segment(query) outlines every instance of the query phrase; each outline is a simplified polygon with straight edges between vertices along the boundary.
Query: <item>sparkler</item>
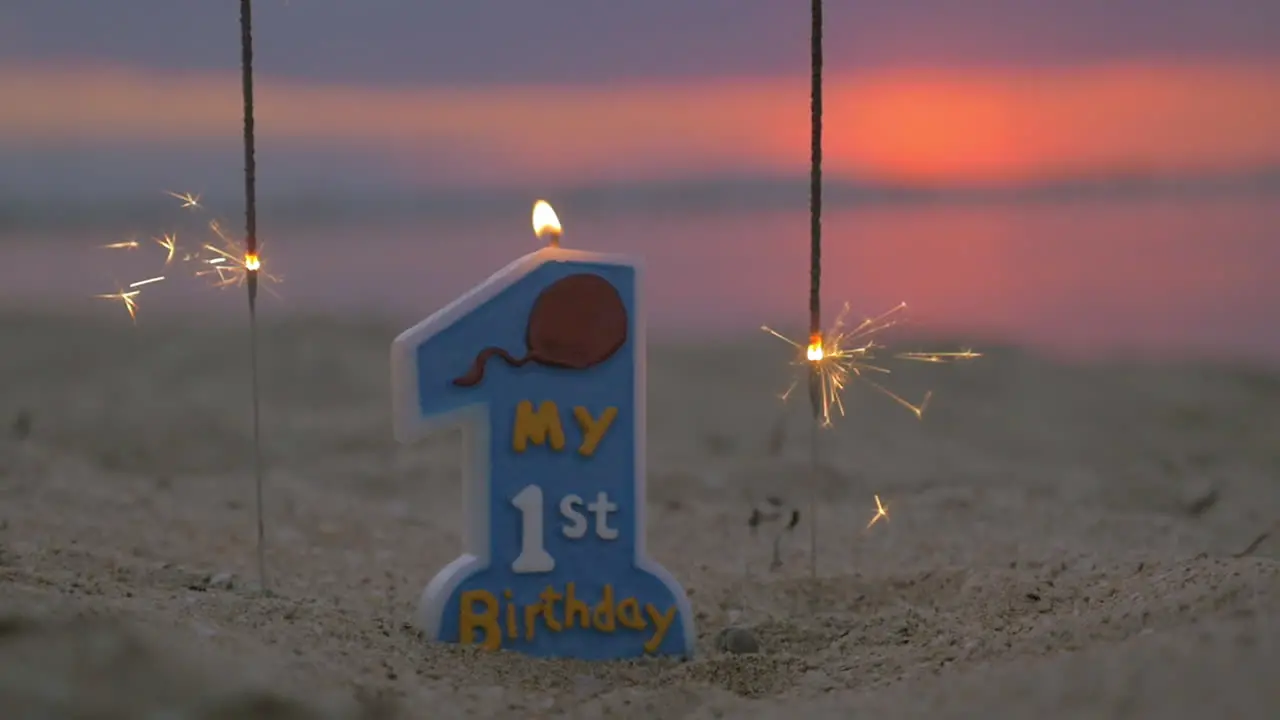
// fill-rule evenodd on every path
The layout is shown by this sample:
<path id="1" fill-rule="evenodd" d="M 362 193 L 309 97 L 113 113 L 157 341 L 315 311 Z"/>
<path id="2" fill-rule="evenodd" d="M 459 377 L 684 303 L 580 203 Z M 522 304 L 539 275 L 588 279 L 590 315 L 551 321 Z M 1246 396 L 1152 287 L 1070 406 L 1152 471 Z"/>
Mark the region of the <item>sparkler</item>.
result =
<path id="1" fill-rule="evenodd" d="M 249 318 L 253 439 L 253 472 L 255 484 L 257 544 L 257 568 L 261 587 L 265 593 L 268 589 L 266 570 L 262 466 L 256 306 L 260 278 L 274 279 L 262 272 L 262 263 L 256 233 L 256 189 L 254 139 L 253 69 L 251 0 L 240 0 L 240 13 L 244 156 L 245 160 L 244 181 L 246 209 L 246 231 L 243 255 L 238 252 L 235 243 L 223 232 L 218 221 L 210 221 L 209 229 L 217 239 L 217 243 L 205 243 L 192 255 L 179 255 L 177 234 L 166 234 L 154 241 L 165 252 L 164 265 L 172 264 L 177 258 L 199 262 L 204 266 L 197 274 L 215 277 L 215 285 L 222 287 L 243 285 L 247 287 Z M 129 289 L 96 296 L 121 302 L 135 323 L 141 287 L 163 280 L 164 276 L 155 276 L 129 285 Z M 167 195 L 179 201 L 183 209 L 202 208 L 199 195 L 166 191 Z M 135 239 L 103 246 L 110 249 L 137 250 L 141 245 Z"/>
<path id="2" fill-rule="evenodd" d="M 811 0 L 810 193 L 810 254 L 809 335 L 806 344 L 798 343 L 767 327 L 762 329 L 791 344 L 801 352 L 797 364 L 803 368 L 807 381 L 812 418 L 809 481 L 810 577 L 817 577 L 817 497 L 819 489 L 820 430 L 831 425 L 833 408 L 844 415 L 843 393 L 853 379 L 862 380 L 921 418 L 931 396 L 927 392 L 920 404 L 913 404 L 869 377 L 873 373 L 890 373 L 888 369 L 873 361 L 884 347 L 875 342 L 876 334 L 896 323 L 905 303 L 876 318 L 869 318 L 852 330 L 845 330 L 844 319 L 848 311 L 847 303 L 832 329 L 824 333 L 821 326 L 821 250 L 823 110 L 823 0 Z M 897 359 L 938 363 L 978 357 L 977 353 L 966 351 L 946 353 L 898 353 L 891 356 Z M 876 496 L 877 511 L 868 528 L 881 518 L 888 519 L 887 512 Z M 783 395 L 784 401 L 800 382 L 798 378 Z"/>
<path id="3" fill-rule="evenodd" d="M 819 482 L 820 426 L 819 420 L 823 394 L 822 375 L 819 370 L 823 354 L 821 327 L 821 234 L 822 150 L 823 128 L 822 124 L 823 16 L 822 0 L 811 0 L 811 88 L 810 109 L 811 131 L 810 194 L 810 278 L 809 302 L 810 338 L 805 358 L 809 361 L 808 386 L 812 418 L 810 456 L 809 520 L 810 538 L 810 578 L 817 579 L 817 499 Z"/>
<path id="4" fill-rule="evenodd" d="M 260 269 L 261 265 L 256 234 L 256 169 L 254 147 L 253 62 L 251 0 L 240 0 L 242 90 L 243 102 L 243 132 L 245 167 L 246 235 L 243 265 L 248 302 L 250 329 L 251 384 L 253 429 L 253 470 L 255 483 L 257 546 L 257 561 L 260 584 L 264 593 L 268 591 L 265 556 L 265 540 L 263 498 L 263 480 L 260 432 L 260 406 L 257 337 L 256 304 Z"/>

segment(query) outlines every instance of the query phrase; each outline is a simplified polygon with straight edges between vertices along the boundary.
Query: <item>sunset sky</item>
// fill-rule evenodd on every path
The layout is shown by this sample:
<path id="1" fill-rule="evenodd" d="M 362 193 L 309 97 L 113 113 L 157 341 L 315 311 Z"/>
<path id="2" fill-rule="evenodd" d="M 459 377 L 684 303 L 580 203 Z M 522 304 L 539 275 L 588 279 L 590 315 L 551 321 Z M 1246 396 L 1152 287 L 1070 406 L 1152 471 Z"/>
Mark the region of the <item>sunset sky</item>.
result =
<path id="1" fill-rule="evenodd" d="M 428 309 L 529 247 L 528 206 L 534 197 L 550 197 L 568 219 L 566 235 L 604 250 L 644 252 L 652 284 L 668 288 L 654 304 L 655 326 L 671 327 L 701 312 L 707 324 L 737 317 L 743 326 L 806 308 L 809 4 L 798 0 L 255 0 L 259 189 L 272 262 L 281 263 L 295 303 L 345 297 Z M 827 0 L 825 298 L 859 301 L 866 311 L 905 299 L 934 326 L 1092 351 L 1117 343 L 1251 348 L 1268 337 L 1280 299 L 1264 270 L 1275 265 L 1276 190 L 1280 187 L 1280 3 L 1275 0 Z M 35 0 L 0 4 L 0 234 L 37 238 L 84 234 L 86 248 L 168 223 L 177 209 L 162 190 L 196 191 L 225 218 L 243 208 L 238 6 L 230 0 Z M 0 282 L 36 293 L 75 262 L 45 257 L 37 242 Z M 960 200 L 946 203 L 881 203 L 867 187 L 926 190 L 897 197 Z M 1098 180 L 1106 195 L 1090 202 L 1039 202 L 1080 195 L 1061 189 Z M 1111 193 L 1116 178 L 1162 180 L 1156 193 Z M 1037 202 L 1010 202 L 1011 194 L 1038 186 Z M 93 276 L 75 285 L 108 287 L 122 278 Z M 976 188 L 1001 202 L 972 204 Z M 365 249 L 353 261 L 352 237 Z"/>
<path id="2" fill-rule="evenodd" d="M 808 4 L 770 0 L 651 0 L 636 2 L 488 0 L 439 4 L 410 0 L 260 0 L 255 4 L 260 146 L 277 179 L 345 186 L 388 184 L 486 186 L 795 176 L 807 161 Z M 832 0 L 828 1 L 827 167 L 834 177 L 874 182 L 938 185 L 1000 184 L 1137 173 L 1190 175 L 1265 172 L 1280 166 L 1280 6 L 1271 0 Z M 201 0 L 42 0 L 0 8 L 0 187 L 56 192 L 109 178 L 116 189 L 168 184 L 174 168 L 234 180 L 240 118 L 236 3 Z"/>

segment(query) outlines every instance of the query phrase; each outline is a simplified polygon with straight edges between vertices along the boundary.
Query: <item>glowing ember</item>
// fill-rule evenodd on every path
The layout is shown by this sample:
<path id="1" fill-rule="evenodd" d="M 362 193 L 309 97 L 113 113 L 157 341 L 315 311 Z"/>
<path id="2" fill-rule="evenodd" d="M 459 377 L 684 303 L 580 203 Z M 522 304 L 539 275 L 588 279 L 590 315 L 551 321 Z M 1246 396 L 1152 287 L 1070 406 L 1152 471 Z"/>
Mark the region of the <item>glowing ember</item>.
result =
<path id="1" fill-rule="evenodd" d="M 217 220 L 210 220 L 209 227 L 219 241 L 217 245 L 210 243 L 202 246 L 203 255 L 199 258 L 201 262 L 210 267 L 196 272 L 198 276 L 216 276 L 215 286 L 222 287 L 243 284 L 250 272 L 261 273 L 260 278 L 273 282 L 279 282 L 279 278 L 261 271 L 263 260 L 260 253 L 240 255 L 238 244 L 225 234 Z"/>
<path id="2" fill-rule="evenodd" d="M 814 363 L 818 363 L 822 361 L 825 355 L 821 335 L 815 335 L 811 337 L 810 342 L 806 349 L 806 358 L 808 362 Z"/>

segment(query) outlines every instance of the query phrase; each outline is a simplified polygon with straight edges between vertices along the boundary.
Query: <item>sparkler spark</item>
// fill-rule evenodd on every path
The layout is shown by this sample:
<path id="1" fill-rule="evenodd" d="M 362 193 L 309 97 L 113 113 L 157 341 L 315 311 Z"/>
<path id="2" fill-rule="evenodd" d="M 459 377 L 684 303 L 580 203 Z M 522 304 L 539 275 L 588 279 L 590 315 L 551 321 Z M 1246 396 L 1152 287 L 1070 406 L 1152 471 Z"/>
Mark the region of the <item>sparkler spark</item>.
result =
<path id="1" fill-rule="evenodd" d="M 856 327 L 846 328 L 845 319 L 851 309 L 847 302 L 831 328 L 825 333 L 813 335 L 807 344 L 800 344 L 765 325 L 761 329 L 795 347 L 799 356 L 792 364 L 805 368 L 803 375 L 816 368 L 819 376 L 822 401 L 822 425 L 831 426 L 833 410 L 844 416 L 845 410 L 843 395 L 853 381 L 860 380 L 921 418 L 931 397 L 931 392 L 926 392 L 919 403 L 913 403 L 871 378 L 872 374 L 891 375 L 891 370 L 883 365 L 884 360 L 902 360 L 933 363 L 943 363 L 978 358 L 982 354 L 967 350 L 952 352 L 903 352 L 881 355 L 887 348 L 875 340 L 879 333 L 902 322 L 907 305 L 903 302 L 879 316 L 866 319 Z M 801 380 L 798 376 L 781 396 L 783 400 L 788 399 Z"/>
<path id="2" fill-rule="evenodd" d="M 152 238 L 156 243 L 166 251 L 165 265 L 171 264 L 175 256 L 177 245 L 177 234 L 166 233 L 159 238 Z"/>
<path id="3" fill-rule="evenodd" d="M 114 293 L 100 294 L 94 296 L 97 298 L 122 302 L 132 321 L 136 322 L 137 298 L 141 291 L 136 290 L 120 291 Z"/>
<path id="4" fill-rule="evenodd" d="M 130 240 L 126 241 L 106 244 L 100 246 L 101 248 L 108 249 L 136 249 L 140 246 L 137 240 Z"/>
<path id="5" fill-rule="evenodd" d="M 135 289 L 147 285 L 162 281 L 166 279 L 165 276 L 156 276 L 131 283 L 128 288 Z"/>
<path id="6" fill-rule="evenodd" d="M 142 292 L 139 288 L 166 280 L 165 276 L 155 276 L 130 283 L 127 290 L 122 290 L 112 293 L 96 294 L 95 298 L 120 302 L 128 313 L 132 321 L 136 322 L 138 303 L 137 299 Z"/>
<path id="7" fill-rule="evenodd" d="M 200 194 L 184 193 L 178 193 L 170 191 L 165 191 L 165 194 L 180 201 L 181 203 L 181 208 L 201 209 Z"/>
<path id="8" fill-rule="evenodd" d="M 883 518 L 887 523 L 890 519 L 887 508 L 883 505 L 879 496 L 875 495 L 876 512 L 868 523 L 865 529 L 870 529 L 878 521 Z"/>

